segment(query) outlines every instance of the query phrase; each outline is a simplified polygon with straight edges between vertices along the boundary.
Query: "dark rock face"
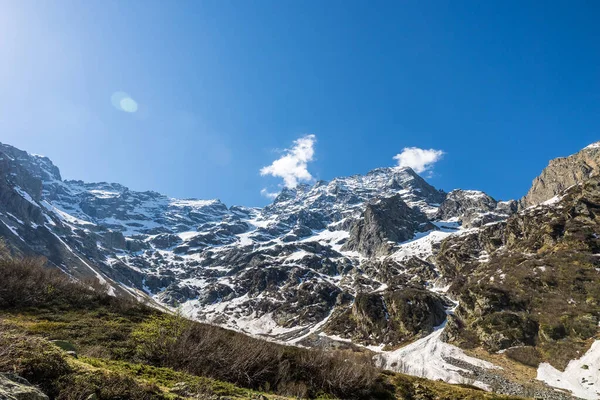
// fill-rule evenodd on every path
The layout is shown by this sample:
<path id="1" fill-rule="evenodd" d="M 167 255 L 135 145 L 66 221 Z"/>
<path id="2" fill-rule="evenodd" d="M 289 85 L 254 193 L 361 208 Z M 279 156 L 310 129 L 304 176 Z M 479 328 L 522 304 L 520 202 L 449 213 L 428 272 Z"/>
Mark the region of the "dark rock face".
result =
<path id="1" fill-rule="evenodd" d="M 125 238 L 121 232 L 109 231 L 102 235 L 103 241 L 104 244 L 109 247 L 119 249 L 127 249 L 127 244 Z"/>
<path id="2" fill-rule="evenodd" d="M 196 289 L 186 285 L 182 285 L 177 283 L 171 283 L 161 294 L 161 302 L 173 307 L 178 307 L 182 303 L 188 299 L 197 297 L 199 293 Z"/>
<path id="3" fill-rule="evenodd" d="M 353 251 L 357 251 L 368 257 L 386 255 L 390 253 L 394 243 L 402 242 L 412 239 L 416 233 L 435 229 L 434 225 L 430 223 L 425 214 L 408 206 L 397 194 L 396 196 L 382 199 L 375 203 L 368 204 L 361 218 L 353 224 L 350 230 L 350 237 L 344 248 Z"/>
<path id="4" fill-rule="evenodd" d="M 178 245 L 183 242 L 179 236 L 172 234 L 160 234 L 149 240 L 155 248 L 162 249 L 167 249 Z"/>
<path id="5" fill-rule="evenodd" d="M 280 340 L 306 340 L 306 344 L 337 340 L 319 333 L 335 335 L 362 344 L 395 346 L 420 338 L 445 321 L 450 298 L 460 302 L 442 334 L 446 341 L 465 347 L 480 347 L 492 351 L 524 346 L 559 368 L 586 351 L 587 345 L 597 332 L 600 318 L 600 177 L 596 177 L 600 145 L 586 149 L 570 158 L 553 161 L 521 203 L 521 208 L 561 195 L 554 202 L 517 211 L 516 201 L 499 202 L 482 192 L 458 190 L 445 194 L 429 185 L 409 168 L 379 168 L 368 173 L 283 190 L 272 204 L 262 209 L 236 206 L 228 208 L 218 200 L 173 199 L 155 192 L 135 192 L 119 184 L 63 181 L 52 161 L 0 144 L 0 235 L 15 253 L 47 256 L 49 264 L 79 279 L 94 278 L 107 283 L 115 295 L 129 295 L 183 308 L 189 317 Z M 436 294 L 441 284 L 449 286 L 448 296 Z M 455 234 L 459 224 L 473 229 Z"/>
<path id="6" fill-rule="evenodd" d="M 445 308 L 446 304 L 442 298 L 432 293 L 422 289 L 407 287 L 389 290 L 378 293 L 358 293 L 352 305 L 331 319 L 326 328 L 327 332 L 364 344 L 397 344 L 430 333 L 434 327 L 441 324 L 446 318 Z"/>
<path id="7" fill-rule="evenodd" d="M 539 346 L 552 364 L 562 367 L 584 349 L 581 341 L 595 336 L 600 318 L 600 261 L 597 256 L 600 251 L 600 185 L 600 178 L 594 177 L 582 184 L 569 189 L 557 204 L 536 207 L 512 216 L 506 221 L 482 229 L 469 235 L 450 238 L 443 243 L 437 261 L 443 272 L 453 282 L 450 290 L 461 302 L 456 314 L 460 320 L 451 334 L 458 343 L 476 340 L 491 351 L 517 346 Z"/>
<path id="8" fill-rule="evenodd" d="M 0 235 L 14 253 L 46 256 L 52 265 L 79 279 L 94 278 L 106 283 L 115 295 L 129 295 L 184 309 L 187 316 L 258 335 L 266 335 L 279 340 L 305 340 L 304 344 L 337 340 L 319 333 L 335 335 L 361 344 L 396 346 L 422 337 L 445 321 L 450 298 L 459 302 L 442 335 L 445 340 L 463 347 L 482 347 L 490 351 L 524 347 L 561 369 L 569 359 L 580 357 L 598 331 L 600 311 L 600 179 L 597 175 L 600 145 L 586 149 L 572 157 L 552 161 L 517 208 L 516 201 L 499 202 L 482 192 L 458 190 L 446 194 L 435 189 L 409 168 L 382 168 L 360 175 L 283 190 L 272 204 L 262 209 L 237 206 L 228 208 L 218 200 L 176 200 L 155 192 L 135 192 L 119 184 L 64 181 L 50 160 L 0 144 Z M 449 285 L 447 296 L 436 294 L 440 284 Z M 472 229 L 455 234 L 459 222 Z M 554 202 L 524 209 L 558 195 Z"/>
<path id="9" fill-rule="evenodd" d="M 520 201 L 520 207 L 524 208 L 542 203 L 551 199 L 571 186 L 584 182 L 589 178 L 599 174 L 600 170 L 600 147 L 599 142 L 591 145 L 583 149 L 577 153 L 568 157 L 557 158 L 550 161 L 548 166 L 544 169 L 540 175 L 533 180 L 532 186 L 528 193 Z"/>

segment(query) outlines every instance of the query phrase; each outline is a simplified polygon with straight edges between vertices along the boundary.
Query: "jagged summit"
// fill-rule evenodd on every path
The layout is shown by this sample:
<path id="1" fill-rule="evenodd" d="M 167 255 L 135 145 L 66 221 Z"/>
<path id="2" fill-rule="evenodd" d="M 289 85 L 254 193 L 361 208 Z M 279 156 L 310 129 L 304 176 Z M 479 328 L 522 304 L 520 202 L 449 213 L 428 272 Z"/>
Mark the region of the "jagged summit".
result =
<path id="1" fill-rule="evenodd" d="M 31 175 L 44 181 L 60 181 L 62 180 L 59 168 L 54 165 L 50 159 L 44 156 L 30 154 L 25 151 L 18 149 L 10 145 L 0 143 L 0 152 L 9 160 L 24 167 Z"/>
<path id="2" fill-rule="evenodd" d="M 516 201 L 499 202 L 482 191 L 457 189 L 449 192 L 445 200 L 439 208 L 436 218 L 442 220 L 455 220 L 461 223 L 465 227 L 478 227 L 493 222 L 505 219 L 517 210 L 517 205 Z"/>
<path id="3" fill-rule="evenodd" d="M 542 203 L 551 199 L 571 186 L 582 182 L 596 175 L 600 172 L 600 142 L 595 142 L 576 153 L 567 157 L 557 158 L 550 161 L 548 165 L 539 176 L 534 179 L 530 190 L 520 201 L 520 207 L 525 208 Z"/>
<path id="4" fill-rule="evenodd" d="M 263 210 L 266 214 L 279 212 L 283 210 L 304 210 L 319 209 L 325 213 L 330 222 L 341 220 L 353 213 L 353 209 L 359 207 L 367 201 L 376 197 L 389 197 L 399 193 L 410 206 L 417 207 L 422 211 L 430 215 L 434 213 L 436 208 L 445 199 L 445 193 L 436 189 L 430 185 L 410 168 L 387 167 L 375 169 L 364 175 L 354 175 L 346 177 L 335 178 L 330 181 L 318 181 L 312 186 L 303 184 L 291 189 L 285 188 L 273 202 Z"/>

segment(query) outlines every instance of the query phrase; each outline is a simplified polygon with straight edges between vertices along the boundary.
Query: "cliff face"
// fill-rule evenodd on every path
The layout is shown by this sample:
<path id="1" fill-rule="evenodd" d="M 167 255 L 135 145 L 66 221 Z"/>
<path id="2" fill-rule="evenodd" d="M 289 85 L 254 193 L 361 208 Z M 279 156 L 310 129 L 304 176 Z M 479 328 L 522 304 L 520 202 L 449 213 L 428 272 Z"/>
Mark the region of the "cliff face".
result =
<path id="1" fill-rule="evenodd" d="M 571 186 L 583 182 L 589 178 L 599 174 L 600 170 L 600 142 L 597 142 L 568 157 L 554 159 L 550 161 L 548 166 L 542 172 L 539 176 L 535 178 L 529 191 L 520 201 L 520 207 L 524 208 L 544 202 L 549 200 Z"/>
<path id="2" fill-rule="evenodd" d="M 434 225 L 430 223 L 426 215 L 418 210 L 410 208 L 398 195 L 382 199 L 375 203 L 368 204 L 360 219 L 353 224 L 350 230 L 350 237 L 344 248 L 350 250 L 356 251 L 368 257 L 389 255 L 395 243 L 406 241 L 414 237 L 415 233 L 435 229 Z"/>

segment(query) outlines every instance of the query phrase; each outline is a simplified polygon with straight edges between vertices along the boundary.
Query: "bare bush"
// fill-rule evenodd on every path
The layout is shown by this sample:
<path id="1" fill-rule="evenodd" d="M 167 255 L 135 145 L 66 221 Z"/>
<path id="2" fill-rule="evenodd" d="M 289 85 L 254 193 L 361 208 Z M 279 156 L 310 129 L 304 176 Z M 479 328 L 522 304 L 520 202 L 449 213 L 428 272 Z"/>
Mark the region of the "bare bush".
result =
<path id="1" fill-rule="evenodd" d="M 98 372 L 67 376 L 61 383 L 61 390 L 56 400 L 76 400 L 92 398 L 105 399 L 151 400 L 166 398 L 161 395 L 158 387 L 154 385 L 147 385 L 141 384 L 130 377 L 122 376 L 112 373 Z"/>
<path id="2" fill-rule="evenodd" d="M 72 308 L 80 309 L 95 306 L 109 306 L 118 311 L 124 311 L 133 308 L 145 307 L 129 298 L 122 297 L 117 299 L 112 296 L 108 295 L 107 287 L 96 279 L 80 282 L 75 281 L 58 269 L 46 266 L 46 260 L 42 258 L 29 257 L 25 258 L 13 258 L 0 255 L 0 276 L 2 280 L 0 286 L 0 308 L 7 309 L 14 309 L 41 306 L 45 307 Z"/>
<path id="3" fill-rule="evenodd" d="M 161 365 L 165 365 L 197 375 L 208 376 L 254 389 L 273 390 L 285 395 L 299 397 L 313 397 L 321 393 L 329 393 L 346 399 L 372 397 L 378 386 L 380 373 L 369 356 L 351 352 L 312 350 L 288 347 L 257 339 L 216 327 L 189 322 L 179 323 L 180 316 L 161 316 L 145 323 L 131 336 L 137 343 L 138 355 L 143 361 Z"/>

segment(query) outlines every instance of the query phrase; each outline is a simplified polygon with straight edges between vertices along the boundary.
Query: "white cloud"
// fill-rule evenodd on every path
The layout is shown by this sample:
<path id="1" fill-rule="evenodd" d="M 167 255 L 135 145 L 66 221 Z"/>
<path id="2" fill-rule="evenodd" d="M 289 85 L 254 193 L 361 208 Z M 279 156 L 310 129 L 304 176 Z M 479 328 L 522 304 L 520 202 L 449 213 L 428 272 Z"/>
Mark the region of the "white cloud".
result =
<path id="1" fill-rule="evenodd" d="M 294 141 L 293 147 L 285 150 L 285 154 L 270 165 L 261 168 L 260 173 L 262 176 L 269 175 L 282 178 L 286 187 L 293 188 L 300 182 L 304 182 L 312 180 L 312 176 L 307 168 L 307 164 L 313 160 L 314 154 L 314 145 L 316 141 L 315 135 L 307 135 Z"/>
<path id="2" fill-rule="evenodd" d="M 275 199 L 278 195 L 280 193 L 275 192 L 271 192 L 266 188 L 262 188 L 260 194 L 261 192 L 261 195 L 270 199 Z"/>
<path id="3" fill-rule="evenodd" d="M 432 168 L 435 163 L 441 159 L 444 154 L 443 150 L 427 149 L 423 149 L 415 147 L 407 147 L 402 150 L 402 152 L 393 157 L 397 162 L 399 167 L 410 167 L 417 173 L 421 173 Z"/>

